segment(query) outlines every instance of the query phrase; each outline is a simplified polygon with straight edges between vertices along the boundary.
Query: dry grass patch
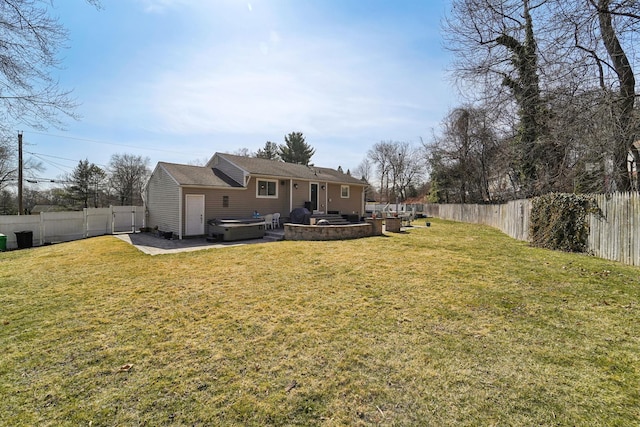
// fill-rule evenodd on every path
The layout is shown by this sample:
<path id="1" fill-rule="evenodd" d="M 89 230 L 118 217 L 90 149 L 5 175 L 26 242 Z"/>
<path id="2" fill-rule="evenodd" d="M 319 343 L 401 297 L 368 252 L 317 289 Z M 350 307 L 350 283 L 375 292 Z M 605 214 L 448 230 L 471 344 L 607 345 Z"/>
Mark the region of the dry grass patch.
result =
<path id="1" fill-rule="evenodd" d="M 638 403 L 640 332 L 638 269 L 584 256 L 531 248 L 488 228 L 433 220 L 432 226 L 390 236 L 339 242 L 282 242 L 151 257 L 114 238 L 104 237 L 0 255 L 0 345 L 4 350 L 0 360 L 0 424 L 11 425 L 295 425 L 630 425 L 640 418 Z"/>

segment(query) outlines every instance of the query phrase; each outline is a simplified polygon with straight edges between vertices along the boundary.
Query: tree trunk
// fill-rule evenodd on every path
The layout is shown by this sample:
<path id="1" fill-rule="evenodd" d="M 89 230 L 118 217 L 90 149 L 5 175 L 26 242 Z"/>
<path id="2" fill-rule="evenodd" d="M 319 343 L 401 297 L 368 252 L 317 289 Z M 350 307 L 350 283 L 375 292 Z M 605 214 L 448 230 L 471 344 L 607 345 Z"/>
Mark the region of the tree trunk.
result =
<path id="1" fill-rule="evenodd" d="M 610 0 L 598 0 L 598 12 L 599 24 L 603 42 L 617 74 L 620 87 L 618 101 L 613 106 L 617 119 L 617 126 L 615 138 L 614 157 L 614 179 L 618 191 L 629 191 L 633 187 L 628 165 L 628 156 L 635 140 L 635 127 L 633 121 L 633 113 L 635 98 L 635 77 L 630 63 L 614 29 L 610 9 Z M 633 153 L 636 162 L 638 158 L 637 148 Z"/>
<path id="2" fill-rule="evenodd" d="M 538 147 L 540 143 L 540 137 L 543 132 L 544 121 L 541 116 L 544 109 L 541 100 L 538 74 L 537 47 L 533 30 L 533 21 L 530 13 L 528 0 L 523 0 L 525 24 L 525 42 L 520 42 L 510 35 L 504 34 L 497 38 L 496 42 L 509 50 L 512 56 L 512 61 L 518 73 L 517 80 L 505 75 L 503 85 L 509 87 L 513 93 L 519 108 L 520 126 L 517 139 L 517 150 L 519 157 L 520 171 L 524 197 L 535 195 L 534 185 L 538 177 L 536 166 L 541 151 Z"/>

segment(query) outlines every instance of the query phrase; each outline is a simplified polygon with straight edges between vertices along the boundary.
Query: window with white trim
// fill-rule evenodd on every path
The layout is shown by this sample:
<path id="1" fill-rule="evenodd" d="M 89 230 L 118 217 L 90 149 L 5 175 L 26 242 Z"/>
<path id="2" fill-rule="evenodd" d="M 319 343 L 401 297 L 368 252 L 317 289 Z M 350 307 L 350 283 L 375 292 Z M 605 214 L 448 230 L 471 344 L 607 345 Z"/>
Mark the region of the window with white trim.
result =
<path id="1" fill-rule="evenodd" d="M 350 196 L 350 187 L 347 185 L 342 185 L 341 188 L 341 198 L 349 198 Z"/>
<path id="2" fill-rule="evenodd" d="M 278 180 L 257 180 L 257 184 L 256 197 L 261 198 L 277 198 Z"/>

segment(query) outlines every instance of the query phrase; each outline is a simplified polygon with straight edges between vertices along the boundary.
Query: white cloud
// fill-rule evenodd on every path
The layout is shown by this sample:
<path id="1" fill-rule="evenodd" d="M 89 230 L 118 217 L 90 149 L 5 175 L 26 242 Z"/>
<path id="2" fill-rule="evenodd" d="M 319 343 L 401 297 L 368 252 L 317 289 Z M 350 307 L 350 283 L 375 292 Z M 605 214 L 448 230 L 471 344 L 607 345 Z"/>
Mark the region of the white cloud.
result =
<path id="1" fill-rule="evenodd" d="M 370 52 L 354 51 L 352 47 L 338 40 L 324 39 L 288 40 L 275 31 L 269 31 L 265 39 L 254 44 L 248 43 L 231 44 L 227 47 L 214 46 L 151 78 L 142 97 L 151 101 L 152 112 L 163 125 L 163 131 L 178 134 L 196 134 L 213 132 L 244 133 L 279 132 L 283 129 L 300 129 L 304 131 L 336 135 L 363 130 L 415 125 L 416 114 L 420 114 L 420 81 L 408 84 L 406 80 L 421 79 L 425 76 L 393 75 L 394 69 L 367 56 Z M 372 56 L 381 54 L 376 51 Z"/>
<path id="2" fill-rule="evenodd" d="M 185 0 L 137 0 L 142 5 L 145 12 L 152 13 L 157 13 L 164 12 L 166 9 L 184 4 Z"/>
<path id="3" fill-rule="evenodd" d="M 449 94 L 444 91 L 440 72 L 427 65 L 428 58 L 406 58 L 401 52 L 403 40 L 392 40 L 389 33 L 368 33 L 357 27 L 322 27 L 303 32 L 277 20 L 278 12 L 254 5 L 247 11 L 247 3 L 235 3 L 231 7 L 212 15 L 217 23 L 211 23 L 207 32 L 199 32 L 187 43 L 154 46 L 152 53 L 127 67 L 132 73 L 106 96 L 101 98 L 102 105 L 93 105 L 95 118 L 124 129 L 144 130 L 169 139 L 192 136 L 213 140 L 217 138 L 246 140 L 245 146 L 255 149 L 264 142 L 261 138 L 277 140 L 290 131 L 299 130 L 319 141 L 343 141 L 343 150 L 355 143 L 369 145 L 384 139 L 417 140 L 419 136 L 428 136 L 429 128 L 443 116 L 434 112 Z M 146 4 L 159 10 L 183 2 L 203 8 L 208 6 L 195 0 L 146 0 Z"/>
<path id="4" fill-rule="evenodd" d="M 206 9 L 211 9 L 211 7 L 220 7 L 224 6 L 221 0 L 211 1 L 213 0 L 134 0 L 140 4 L 145 12 L 152 13 L 163 13 L 169 10 L 177 10 L 186 8 L 199 9 L 203 10 Z"/>

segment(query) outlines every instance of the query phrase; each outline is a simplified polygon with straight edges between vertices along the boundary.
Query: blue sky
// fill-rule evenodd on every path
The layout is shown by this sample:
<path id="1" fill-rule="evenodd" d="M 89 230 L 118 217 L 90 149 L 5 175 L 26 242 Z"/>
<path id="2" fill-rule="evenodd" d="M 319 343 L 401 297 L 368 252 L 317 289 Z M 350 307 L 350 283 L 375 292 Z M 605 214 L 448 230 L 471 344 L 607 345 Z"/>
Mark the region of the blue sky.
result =
<path id="1" fill-rule="evenodd" d="M 64 132 L 53 128 L 42 133 L 23 127 L 26 152 L 35 153 L 48 169 L 37 176 L 53 179 L 71 171 L 82 158 L 104 167 L 113 153 L 126 153 L 150 157 L 152 169 L 158 161 L 189 163 L 206 160 L 215 152 L 235 152 L 243 147 L 256 152 L 267 140 L 282 144 L 287 132 L 302 131 L 308 143 L 317 150 L 311 162 L 321 166 L 354 170 L 374 144 L 385 139 L 418 143 L 421 137 L 428 141 L 449 109 L 455 107 L 458 99 L 445 71 L 450 63 L 440 32 L 440 22 L 448 6 L 446 0 L 387 1 L 367 0 L 103 0 L 103 10 L 96 10 L 81 0 L 57 0 L 54 11 L 69 31 L 68 48 L 61 52 L 63 69 L 58 72 L 61 87 L 70 88 L 81 105 L 77 111 L 83 118 L 79 121 L 68 121 Z"/>

